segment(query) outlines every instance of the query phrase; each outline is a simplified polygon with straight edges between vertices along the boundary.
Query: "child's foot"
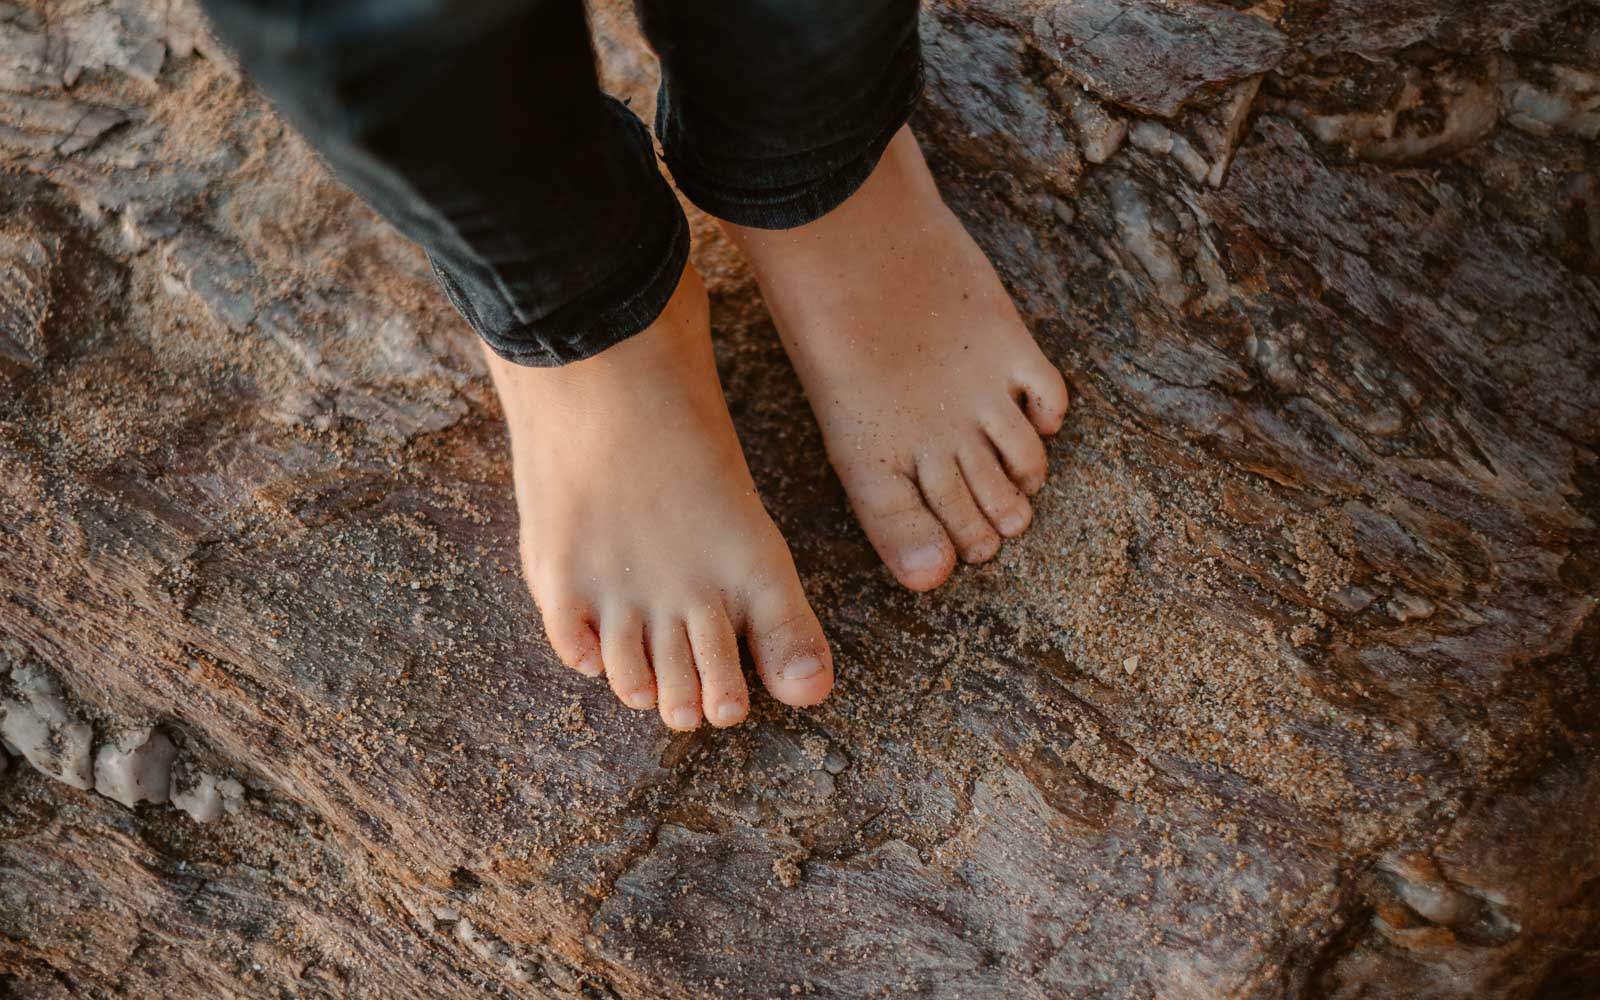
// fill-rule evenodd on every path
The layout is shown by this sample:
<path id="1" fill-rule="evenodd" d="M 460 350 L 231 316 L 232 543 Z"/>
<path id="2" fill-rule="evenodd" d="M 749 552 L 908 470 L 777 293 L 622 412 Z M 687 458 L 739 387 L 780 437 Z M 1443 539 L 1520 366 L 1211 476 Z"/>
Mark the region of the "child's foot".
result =
<path id="1" fill-rule="evenodd" d="M 606 674 L 618 698 L 635 709 L 655 707 L 673 729 L 695 729 L 702 717 L 721 727 L 743 720 L 749 704 L 735 636 L 745 635 L 763 681 L 777 700 L 796 706 L 817 704 L 832 687 L 829 647 L 798 580 L 787 546 L 754 490 L 718 381 L 709 337 L 707 295 L 695 271 L 688 269 L 666 310 L 649 329 L 589 359 L 558 368 L 519 367 L 489 354 L 489 363 L 510 429 L 525 571 L 544 618 L 550 642 L 564 662 L 587 675 Z"/>
<path id="2" fill-rule="evenodd" d="M 987 258 L 942 201 L 913 135 L 903 127 L 864 186 L 826 217 L 796 229 L 777 232 L 725 226 L 751 261 L 786 348 L 821 425 L 829 455 L 868 537 L 900 582 L 915 590 L 931 589 L 947 579 L 958 556 L 979 563 L 995 555 L 1001 539 L 1025 531 L 1033 516 L 1026 495 L 1041 487 L 1048 467 L 1041 437 L 1058 431 L 1069 401 L 1064 379 L 1034 343 Z"/>

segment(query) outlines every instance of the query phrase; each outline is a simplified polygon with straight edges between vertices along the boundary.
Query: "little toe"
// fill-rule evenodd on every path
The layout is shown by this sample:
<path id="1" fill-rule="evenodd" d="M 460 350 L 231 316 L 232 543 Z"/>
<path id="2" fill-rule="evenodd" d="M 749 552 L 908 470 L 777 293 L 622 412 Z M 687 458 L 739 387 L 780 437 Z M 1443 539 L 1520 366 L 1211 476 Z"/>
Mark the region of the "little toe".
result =
<path id="1" fill-rule="evenodd" d="M 1001 536 L 1008 538 L 1017 536 L 1029 527 L 1032 517 L 1031 506 L 1026 497 L 1005 471 L 991 444 L 986 438 L 967 443 L 960 453 L 959 462 L 964 479 L 971 488 L 978 505 Z"/>
<path id="2" fill-rule="evenodd" d="M 715 595 L 705 601 L 688 616 L 687 629 L 701 688 L 701 701 L 706 719 L 714 726 L 727 727 L 742 721 L 748 713 L 748 692 L 740 663 L 735 632 L 719 595 Z"/>
<path id="3" fill-rule="evenodd" d="M 922 493 L 928 504 L 944 526 L 962 560 L 969 563 L 981 563 L 993 557 L 999 548 L 1000 540 L 989 520 L 979 508 L 954 456 L 926 460 L 918 465 L 918 477 Z"/>
<path id="4" fill-rule="evenodd" d="M 701 685 L 683 620 L 665 617 L 658 623 L 653 622 L 649 631 L 651 663 L 655 677 L 659 712 L 667 727 L 680 731 L 690 731 L 699 727 L 701 720 Z"/>
<path id="5" fill-rule="evenodd" d="M 608 610 L 603 615 L 601 625 L 601 655 L 607 677 L 616 696 L 628 707 L 641 710 L 652 707 L 656 700 L 654 680 L 644 651 L 642 618 L 637 611 L 626 609 Z"/>
<path id="6" fill-rule="evenodd" d="M 539 602 L 548 641 L 563 663 L 586 676 L 595 677 L 603 673 L 599 638 L 592 623 L 594 619 L 593 611 L 586 601 L 568 597 L 561 597 Z"/>
<path id="7" fill-rule="evenodd" d="M 1026 494 L 1031 495 L 1041 488 L 1046 478 L 1048 467 L 1047 453 L 1038 432 L 1019 409 L 1009 407 L 1003 409 L 991 419 L 985 422 L 985 431 L 1003 462 L 1011 479 Z"/>
<path id="8" fill-rule="evenodd" d="M 1023 409 L 1028 419 L 1039 434 L 1048 436 L 1057 433 L 1061 427 L 1070 404 L 1070 393 L 1062 373 L 1039 352 L 1018 374 L 1015 387 L 1020 392 Z"/>
<path id="9" fill-rule="evenodd" d="M 944 582 L 954 568 L 956 557 L 951 540 L 937 519 L 925 504 L 917 487 L 909 478 L 899 474 L 870 474 L 857 478 L 845 478 L 845 486 L 858 519 L 873 546 L 899 582 L 913 591 L 928 591 Z"/>
<path id="10" fill-rule="evenodd" d="M 825 698 L 833 684 L 831 651 L 821 627 L 797 579 L 792 574 L 787 582 L 763 587 L 751 600 L 747 625 L 747 637 L 757 669 L 770 693 L 781 703 L 798 707 L 815 705 Z"/>

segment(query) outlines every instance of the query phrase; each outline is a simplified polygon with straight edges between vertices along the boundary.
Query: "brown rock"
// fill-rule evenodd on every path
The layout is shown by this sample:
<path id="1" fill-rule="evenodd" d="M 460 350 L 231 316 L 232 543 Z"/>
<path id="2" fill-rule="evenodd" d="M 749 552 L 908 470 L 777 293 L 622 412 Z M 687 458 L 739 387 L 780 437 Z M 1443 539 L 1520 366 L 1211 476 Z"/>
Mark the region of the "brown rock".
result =
<path id="1" fill-rule="evenodd" d="M 756 475 L 838 651 L 840 688 L 823 707 L 793 713 L 758 695 L 751 724 L 678 737 L 553 661 L 519 577 L 506 445 L 473 342 L 434 287 L 421 256 L 337 186 L 197 31 L 188 6 L 91 0 L 0 8 L 0 704 L 32 705 L 15 678 L 48 676 L 61 704 L 34 755 L 44 761 L 154 725 L 175 747 L 173 790 L 236 786 L 204 826 L 170 804 L 121 805 L 0 753 L 0 994 L 26 997 L 409 996 L 1119 996 L 1577 998 L 1600 979 L 1600 474 L 1600 247 L 1589 192 L 1597 164 L 1577 109 L 1600 47 L 1594 4 L 1418 0 L 1256 5 L 1140 0 L 936 0 L 926 13 L 929 91 L 915 121 L 943 184 L 1079 396 L 1029 534 L 929 597 L 898 591 L 855 529 L 747 271 L 700 218 L 697 258 L 712 287 L 721 371 Z M 618 2 L 598 9 L 609 86 L 643 106 L 652 70 Z"/>

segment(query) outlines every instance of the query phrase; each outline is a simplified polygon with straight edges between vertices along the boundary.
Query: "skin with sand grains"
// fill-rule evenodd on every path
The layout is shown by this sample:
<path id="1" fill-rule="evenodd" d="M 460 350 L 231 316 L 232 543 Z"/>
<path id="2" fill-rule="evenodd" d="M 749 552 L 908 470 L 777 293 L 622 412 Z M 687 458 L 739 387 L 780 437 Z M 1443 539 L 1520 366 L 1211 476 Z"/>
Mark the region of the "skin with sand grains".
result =
<path id="1" fill-rule="evenodd" d="M 799 707 L 818 703 L 833 686 L 831 653 L 784 542 L 756 494 L 716 377 L 704 287 L 691 267 L 662 315 L 647 330 L 591 359 L 554 369 L 527 369 L 487 355 L 509 424 L 522 529 L 524 567 L 553 647 L 569 666 L 591 676 L 605 675 L 620 701 L 638 710 L 656 708 L 673 729 L 734 725 L 746 717 L 750 698 L 739 662 L 737 636 L 745 636 L 763 683 L 778 701 Z M 1059 430 L 1069 402 L 1065 382 L 1029 336 L 988 260 L 941 199 L 915 140 L 903 127 L 864 186 L 828 216 L 791 231 L 726 230 L 750 260 L 821 426 L 828 452 L 867 536 L 899 582 L 926 591 L 947 580 L 957 561 L 984 562 L 1032 522 L 1027 495 L 1044 485 L 1047 461 L 1042 438 Z"/>

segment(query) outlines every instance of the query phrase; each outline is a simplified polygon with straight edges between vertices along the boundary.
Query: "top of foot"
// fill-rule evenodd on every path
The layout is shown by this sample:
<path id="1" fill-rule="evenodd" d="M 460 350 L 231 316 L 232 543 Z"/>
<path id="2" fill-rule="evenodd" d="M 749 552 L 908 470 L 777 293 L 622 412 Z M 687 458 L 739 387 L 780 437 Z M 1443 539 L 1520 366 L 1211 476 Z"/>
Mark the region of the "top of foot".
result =
<path id="1" fill-rule="evenodd" d="M 830 691 L 833 674 L 828 644 L 800 585 L 789 551 L 756 494 L 720 389 L 711 350 L 705 291 L 690 269 L 661 317 L 649 329 L 587 360 L 552 369 L 518 367 L 490 355 L 490 365 L 510 429 L 525 569 L 555 651 L 568 665 L 589 675 L 604 674 L 621 701 L 636 709 L 656 708 L 669 727 L 681 730 L 735 724 L 747 716 L 749 700 L 736 639 L 745 636 L 763 682 L 778 701 L 797 706 L 816 704 Z"/>
<path id="2" fill-rule="evenodd" d="M 751 260 L 784 344 L 819 420 L 832 464 L 869 539 L 899 582 L 915 590 L 929 590 L 947 579 L 958 559 L 978 563 L 994 556 L 1002 539 L 1026 530 L 1033 514 L 1027 497 L 1044 483 L 1048 462 L 1042 438 L 1059 430 L 1069 401 L 1062 374 L 1039 350 L 986 257 L 941 199 L 914 137 L 902 128 L 863 187 L 832 213 L 797 230 L 769 231 L 725 227 Z"/>

